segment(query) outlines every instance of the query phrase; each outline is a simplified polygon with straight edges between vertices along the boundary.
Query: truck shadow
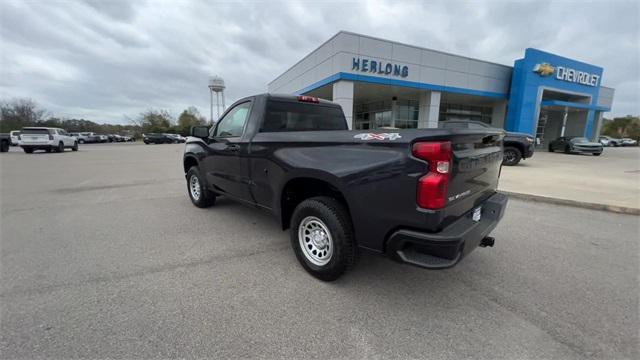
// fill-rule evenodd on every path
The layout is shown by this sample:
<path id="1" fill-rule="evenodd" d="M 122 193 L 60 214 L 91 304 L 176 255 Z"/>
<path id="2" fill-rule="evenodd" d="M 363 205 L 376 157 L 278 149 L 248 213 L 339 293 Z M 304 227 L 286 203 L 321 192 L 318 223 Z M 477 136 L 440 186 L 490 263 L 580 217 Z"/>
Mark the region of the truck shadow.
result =
<path id="1" fill-rule="evenodd" d="M 454 268 L 442 270 L 429 270 L 393 261 L 384 254 L 377 253 L 360 249 L 357 264 L 335 282 L 326 283 L 330 286 L 342 290 L 357 289 L 365 294 L 374 289 L 384 288 L 388 286 L 398 291 L 420 294 L 425 294 L 425 289 L 430 289 L 426 292 L 435 292 L 446 291 L 447 288 L 460 286 L 460 281 L 467 277 L 466 273 L 478 273 L 477 266 L 483 266 L 483 254 L 472 253 Z M 224 197 L 219 197 L 213 207 L 206 210 L 213 212 L 224 212 L 234 218 L 242 218 L 249 219 L 250 223 L 258 228 L 260 232 L 275 239 L 268 245 L 273 251 L 279 251 L 277 257 L 285 257 L 284 261 L 290 262 L 299 272 L 304 273 L 303 269 L 298 263 L 289 244 L 289 230 L 283 232 L 277 219 L 268 212 L 245 205 L 240 204 Z M 248 247 L 254 240 L 247 236 L 244 240 Z M 309 281 L 318 281 L 306 273 L 302 276 L 308 277 Z M 238 231 L 248 231 L 246 228 Z M 280 251 L 284 248 L 288 250 Z"/>

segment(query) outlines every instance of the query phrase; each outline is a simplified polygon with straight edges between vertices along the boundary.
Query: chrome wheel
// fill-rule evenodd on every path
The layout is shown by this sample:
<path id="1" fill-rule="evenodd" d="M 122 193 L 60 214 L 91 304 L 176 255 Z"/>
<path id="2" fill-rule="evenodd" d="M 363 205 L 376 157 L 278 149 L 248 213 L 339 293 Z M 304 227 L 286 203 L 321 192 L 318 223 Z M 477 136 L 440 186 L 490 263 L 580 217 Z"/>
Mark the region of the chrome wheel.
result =
<path id="1" fill-rule="evenodd" d="M 332 237 L 327 227 L 319 218 L 312 216 L 308 216 L 301 221 L 298 230 L 298 236 L 299 244 L 306 259 L 315 265 L 320 266 L 326 265 L 331 259 L 334 245 Z"/>
<path id="2" fill-rule="evenodd" d="M 199 180 L 197 176 L 193 175 L 192 175 L 189 180 L 189 188 L 192 198 L 197 201 L 200 199 L 201 193 L 201 189 Z"/>

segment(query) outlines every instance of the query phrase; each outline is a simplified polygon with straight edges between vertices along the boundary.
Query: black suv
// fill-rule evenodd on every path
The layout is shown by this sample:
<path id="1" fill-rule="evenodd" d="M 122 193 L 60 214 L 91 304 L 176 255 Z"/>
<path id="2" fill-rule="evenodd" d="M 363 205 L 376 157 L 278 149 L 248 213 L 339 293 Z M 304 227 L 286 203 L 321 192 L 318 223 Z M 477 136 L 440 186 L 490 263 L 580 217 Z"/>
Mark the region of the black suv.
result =
<path id="1" fill-rule="evenodd" d="M 165 134 L 159 133 L 150 133 L 146 134 L 143 134 L 143 142 L 146 144 L 171 144 L 175 142 L 174 138 L 171 137 Z"/>
<path id="2" fill-rule="evenodd" d="M 530 134 L 504 131 L 506 135 L 503 141 L 504 147 L 503 165 L 508 166 L 513 166 L 518 164 L 523 159 L 532 157 L 534 152 L 534 139 Z M 491 125 L 477 121 L 465 120 L 448 120 L 439 122 L 439 128 L 450 129 L 470 129 L 475 130 L 490 129 L 494 128 Z"/>

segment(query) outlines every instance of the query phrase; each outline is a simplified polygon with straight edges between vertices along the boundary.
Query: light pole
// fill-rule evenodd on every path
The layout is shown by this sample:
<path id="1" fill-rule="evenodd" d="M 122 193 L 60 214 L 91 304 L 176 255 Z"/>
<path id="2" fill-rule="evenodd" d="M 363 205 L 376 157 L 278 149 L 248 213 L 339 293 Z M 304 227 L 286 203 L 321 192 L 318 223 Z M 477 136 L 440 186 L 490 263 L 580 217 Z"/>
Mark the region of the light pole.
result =
<path id="1" fill-rule="evenodd" d="M 209 78 L 210 98 L 211 105 L 210 112 L 210 119 L 212 125 L 214 123 L 213 116 L 213 94 L 215 91 L 216 95 L 217 117 L 218 120 L 220 117 L 220 105 L 222 105 L 223 113 L 225 109 L 224 92 L 225 86 L 224 81 L 221 77 L 217 76 L 213 76 Z M 222 100 L 222 104 L 220 104 L 220 97 L 221 95 Z"/>

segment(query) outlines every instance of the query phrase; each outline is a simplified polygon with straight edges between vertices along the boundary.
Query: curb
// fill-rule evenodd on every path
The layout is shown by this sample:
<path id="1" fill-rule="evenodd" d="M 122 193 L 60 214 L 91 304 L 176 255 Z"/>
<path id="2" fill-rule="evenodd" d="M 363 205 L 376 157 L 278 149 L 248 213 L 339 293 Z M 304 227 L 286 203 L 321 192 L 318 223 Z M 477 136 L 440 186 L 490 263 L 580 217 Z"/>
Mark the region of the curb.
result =
<path id="1" fill-rule="evenodd" d="M 499 192 L 509 196 L 509 197 L 522 200 L 547 203 L 556 205 L 560 205 L 604 211 L 616 213 L 640 216 L 640 208 L 635 208 L 613 205 L 585 202 L 573 200 L 549 197 L 537 195 L 511 192 L 499 190 Z"/>

